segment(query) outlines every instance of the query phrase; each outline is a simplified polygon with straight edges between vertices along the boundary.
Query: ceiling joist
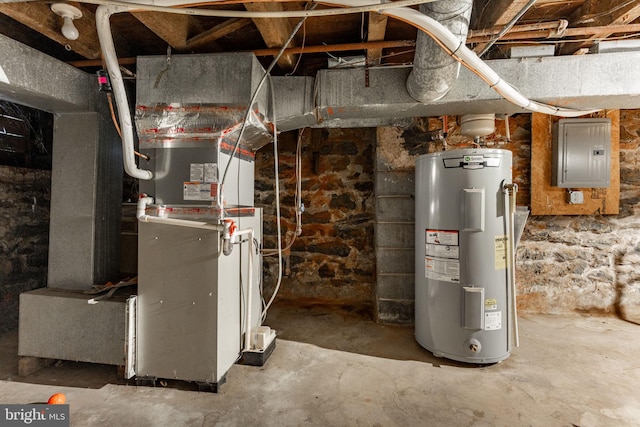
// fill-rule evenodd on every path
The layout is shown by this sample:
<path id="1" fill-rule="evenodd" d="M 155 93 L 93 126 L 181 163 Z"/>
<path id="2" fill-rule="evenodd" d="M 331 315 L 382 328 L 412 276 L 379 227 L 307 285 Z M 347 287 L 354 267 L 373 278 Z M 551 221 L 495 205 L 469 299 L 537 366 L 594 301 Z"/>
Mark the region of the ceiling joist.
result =
<path id="1" fill-rule="evenodd" d="M 233 18 L 227 20 L 221 24 L 215 26 L 190 38 L 186 42 L 187 47 L 190 49 L 201 47 L 207 45 L 209 46 L 217 40 L 227 35 L 239 30 L 252 23 L 252 20 L 247 18 Z"/>
<path id="2" fill-rule="evenodd" d="M 576 10 L 569 19 L 570 25 L 575 26 L 596 26 L 600 27 L 621 25 L 628 24 L 640 17 L 640 0 L 586 0 L 581 7 Z M 606 30 L 594 33 L 586 40 L 579 43 L 571 43 L 562 47 L 560 54 L 572 54 L 588 48 L 592 44 L 593 40 L 601 40 L 610 36 L 613 32 Z"/>
<path id="3" fill-rule="evenodd" d="M 272 48 L 282 47 L 286 42 L 292 32 L 293 28 L 288 20 L 284 18 L 277 18 L 273 19 L 252 19 L 258 29 L 267 47 Z M 245 3 L 246 10 L 253 12 L 279 12 L 284 10 L 282 4 L 278 3 Z M 282 70 L 289 71 L 293 70 L 297 61 L 297 56 L 290 54 L 283 54 L 279 60 L 278 65 Z M 293 40 L 288 47 L 295 47 Z"/>
<path id="4" fill-rule="evenodd" d="M 83 15 L 82 17 L 73 21 L 81 36 L 76 40 L 69 40 L 62 35 L 61 30 L 63 23 L 63 19 L 51 11 L 49 4 L 37 2 L 23 2 L 21 3 L 6 3 L 0 5 L 0 12 L 27 26 L 57 42 L 64 46 L 68 46 L 72 50 L 88 59 L 95 59 L 100 58 L 101 52 L 95 22 L 95 16 L 93 12 L 82 5 L 77 3 L 72 4 L 80 9 Z"/>
<path id="5" fill-rule="evenodd" d="M 368 16 L 368 29 L 367 33 L 368 35 L 367 40 L 370 42 L 376 42 L 385 40 L 387 22 L 388 16 L 372 12 L 370 12 Z M 367 64 L 372 65 L 378 65 L 381 63 L 382 55 L 382 48 L 373 48 L 371 49 L 367 49 Z"/>
<path id="6" fill-rule="evenodd" d="M 181 51 L 187 49 L 187 41 L 189 30 L 192 24 L 193 17 L 187 15 L 153 12 L 132 12 L 132 15 L 159 37 L 167 43 L 174 49 Z"/>

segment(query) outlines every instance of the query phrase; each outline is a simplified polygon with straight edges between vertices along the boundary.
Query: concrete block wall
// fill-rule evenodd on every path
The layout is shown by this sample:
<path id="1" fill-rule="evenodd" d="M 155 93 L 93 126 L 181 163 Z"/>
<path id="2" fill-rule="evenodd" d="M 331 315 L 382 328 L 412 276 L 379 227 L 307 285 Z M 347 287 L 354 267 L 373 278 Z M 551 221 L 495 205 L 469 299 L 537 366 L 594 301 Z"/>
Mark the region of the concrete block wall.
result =
<path id="1" fill-rule="evenodd" d="M 46 286 L 47 278 L 48 243 L 49 239 L 50 171 L 4 166 L 0 166 L 0 333 L 17 328 L 18 324 L 19 293 Z"/>
<path id="2" fill-rule="evenodd" d="M 397 132 L 392 128 L 379 128 L 377 138 L 381 143 L 376 148 L 375 194 L 376 204 L 375 231 L 376 281 L 376 313 L 379 321 L 387 323 L 409 323 L 413 321 L 414 311 L 414 267 L 413 263 L 414 245 L 414 201 L 415 189 L 413 169 L 402 164 L 396 164 L 392 141 L 398 141 L 392 137 L 387 137 L 386 132 Z"/>
<path id="3" fill-rule="evenodd" d="M 306 129 L 302 138 L 302 198 L 305 208 L 302 218 L 302 233 L 284 253 L 282 285 L 278 295 L 282 299 L 345 305 L 369 309 L 373 306 L 375 287 L 374 218 L 375 214 L 374 187 L 374 165 L 375 129 Z M 296 131 L 280 135 L 280 187 L 283 245 L 290 243 L 296 229 L 294 215 Z M 264 231 L 266 248 L 275 248 L 276 242 L 273 149 L 271 143 L 258 151 L 256 158 L 256 206 L 264 208 Z M 271 295 L 277 279 L 277 256 L 264 258 L 264 273 L 263 280 L 267 296 Z"/>

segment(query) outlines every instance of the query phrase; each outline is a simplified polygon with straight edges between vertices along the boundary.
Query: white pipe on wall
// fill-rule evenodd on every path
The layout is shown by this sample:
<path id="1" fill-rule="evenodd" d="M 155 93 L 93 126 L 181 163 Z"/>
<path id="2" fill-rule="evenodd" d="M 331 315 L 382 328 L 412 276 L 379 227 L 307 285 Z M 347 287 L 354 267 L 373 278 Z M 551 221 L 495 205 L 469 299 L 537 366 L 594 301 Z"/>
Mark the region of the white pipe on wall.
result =
<path id="1" fill-rule="evenodd" d="M 150 223 L 154 223 L 177 226 L 202 229 L 216 231 L 220 232 L 224 231 L 224 224 L 215 224 L 199 221 L 184 220 L 172 218 L 168 218 L 146 215 L 146 208 L 147 204 L 152 204 L 154 200 L 150 197 L 143 197 L 138 200 L 137 209 L 137 219 L 141 222 Z"/>
<path id="2" fill-rule="evenodd" d="M 248 273 L 247 296 L 246 311 L 245 316 L 246 318 L 244 344 L 244 351 L 247 351 L 251 349 L 251 325 L 252 319 L 251 312 L 252 308 L 253 274 L 253 264 L 254 248 L 253 244 L 254 238 L 254 231 L 252 227 L 235 232 L 233 236 L 239 238 L 244 235 L 248 235 L 249 249 Z M 241 241 L 236 243 L 242 243 Z"/>

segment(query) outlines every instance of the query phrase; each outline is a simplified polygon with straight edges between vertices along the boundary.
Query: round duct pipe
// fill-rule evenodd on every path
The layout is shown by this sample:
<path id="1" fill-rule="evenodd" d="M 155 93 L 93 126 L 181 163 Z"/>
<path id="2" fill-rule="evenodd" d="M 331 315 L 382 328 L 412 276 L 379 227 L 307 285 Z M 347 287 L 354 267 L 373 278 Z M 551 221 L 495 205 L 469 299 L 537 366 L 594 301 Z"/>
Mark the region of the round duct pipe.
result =
<path id="1" fill-rule="evenodd" d="M 474 138 L 486 136 L 495 132 L 495 114 L 469 114 L 461 116 L 460 123 L 460 131 L 462 135 Z"/>
<path id="2" fill-rule="evenodd" d="M 431 37 L 421 30 L 417 36 L 413 69 L 406 81 L 406 87 L 410 95 L 419 102 L 429 102 L 438 100 L 446 95 L 459 75 L 460 64 Z M 437 21 L 463 42 L 466 40 L 473 3 L 472 0 L 452 0 L 444 1 L 440 0 L 436 2 L 420 4 L 419 12 Z"/>

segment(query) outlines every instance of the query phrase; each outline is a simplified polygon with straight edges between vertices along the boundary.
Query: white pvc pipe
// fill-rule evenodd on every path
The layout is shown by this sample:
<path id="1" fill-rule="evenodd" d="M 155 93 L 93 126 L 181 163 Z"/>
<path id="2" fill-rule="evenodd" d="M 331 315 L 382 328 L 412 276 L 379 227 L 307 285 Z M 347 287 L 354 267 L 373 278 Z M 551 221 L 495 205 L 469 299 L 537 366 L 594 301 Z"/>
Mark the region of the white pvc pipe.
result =
<path id="1" fill-rule="evenodd" d="M 120 70 L 111 32 L 109 17 L 114 13 L 127 10 L 126 8 L 101 6 L 95 11 L 96 23 L 98 35 L 104 58 L 110 77 L 115 99 L 118 109 L 119 120 L 122 134 L 123 164 L 126 173 L 135 178 L 144 180 L 148 180 L 152 179 L 153 175 L 151 171 L 138 168 L 135 161 L 134 146 L 134 142 L 130 111 L 123 80 Z"/>
<path id="2" fill-rule="evenodd" d="M 251 349 L 251 326 L 252 319 L 251 312 L 252 308 L 253 274 L 253 253 L 254 249 L 253 245 L 254 235 L 254 231 L 252 227 L 234 233 L 234 237 L 236 236 L 249 235 L 249 254 L 248 275 L 247 296 L 246 313 L 245 315 L 246 319 L 244 343 L 244 350 L 247 351 Z"/>
<path id="3" fill-rule="evenodd" d="M 229 4 L 226 0 L 195 1 L 191 2 L 182 0 L 166 0 L 162 1 L 144 0 L 134 2 L 113 0 L 81 0 L 80 3 L 87 3 L 119 8 L 123 11 L 151 11 L 190 15 L 214 17 L 263 19 L 280 18 L 297 18 L 341 15 L 354 13 L 373 12 L 379 12 L 384 9 L 411 6 L 441 0 L 399 0 L 387 3 L 374 0 L 365 2 L 361 5 L 347 8 L 341 7 L 337 8 L 314 10 L 292 10 L 255 12 L 243 10 L 209 9 L 196 9 L 192 6 L 204 5 Z M 322 4 L 329 3 L 323 0 L 312 0 L 308 2 Z M 266 3 L 273 2 L 272 0 L 262 0 L 258 3 Z M 35 0 L 16 0 L 13 2 L 26 2 Z"/>
<path id="4" fill-rule="evenodd" d="M 177 226 L 202 229 L 216 231 L 224 231 L 224 225 L 220 224 L 215 224 L 199 221 L 184 220 L 172 218 L 166 218 L 148 215 L 146 215 L 146 206 L 153 203 L 153 198 L 149 197 L 143 197 L 138 200 L 137 209 L 137 218 L 140 222 L 149 223 L 154 223 Z"/>
<path id="5" fill-rule="evenodd" d="M 481 59 L 451 32 L 438 22 L 416 10 L 404 7 L 400 8 L 383 9 L 380 13 L 396 18 L 412 25 L 428 34 L 458 61 L 481 78 L 494 90 L 507 100 L 530 111 L 566 117 L 574 117 L 589 114 L 600 110 L 578 110 L 554 106 L 530 100 L 524 96 L 504 80 Z M 365 4 L 369 4 L 371 0 L 322 0 L 323 3 L 353 7 Z"/>
<path id="6" fill-rule="evenodd" d="M 505 187 L 505 209 L 509 224 L 508 227 L 508 252 L 509 259 L 508 266 L 509 286 L 511 293 L 511 297 L 510 318 L 512 327 L 511 329 L 515 347 L 519 347 L 519 337 L 517 311 L 517 295 L 515 269 L 515 230 L 514 223 L 516 207 L 516 203 L 517 185 L 512 183 L 509 187 Z"/>

